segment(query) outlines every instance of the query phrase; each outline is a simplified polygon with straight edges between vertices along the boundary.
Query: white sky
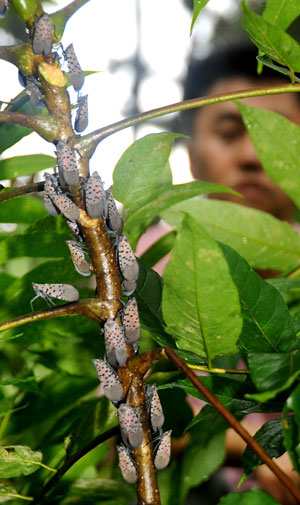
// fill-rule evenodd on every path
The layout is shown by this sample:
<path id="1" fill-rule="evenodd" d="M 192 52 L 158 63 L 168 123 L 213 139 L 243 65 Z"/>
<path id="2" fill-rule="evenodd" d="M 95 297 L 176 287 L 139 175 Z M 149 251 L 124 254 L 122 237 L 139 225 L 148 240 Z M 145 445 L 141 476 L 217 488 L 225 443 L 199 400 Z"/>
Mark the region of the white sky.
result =
<path id="1" fill-rule="evenodd" d="M 188 57 L 191 51 L 199 46 L 204 54 L 212 32 L 213 20 L 216 15 L 232 15 L 234 0 L 210 0 L 198 19 L 192 37 L 189 36 L 191 17 L 191 13 L 184 5 L 183 0 L 90 0 L 68 22 L 62 42 L 65 47 L 72 42 L 81 66 L 85 70 L 97 70 L 101 73 L 87 77 L 81 93 L 88 94 L 89 106 L 89 125 L 83 134 L 124 118 L 124 109 L 130 97 L 134 77 L 128 66 L 112 66 L 112 60 L 121 61 L 134 57 L 137 45 L 137 5 L 140 11 L 140 37 L 139 52 L 147 71 L 140 86 L 138 104 L 142 111 L 179 101 L 182 96 L 182 89 L 178 80 L 184 76 Z M 98 147 L 91 160 L 91 170 L 99 170 L 107 188 L 111 183 L 113 168 L 124 150 L 134 141 L 134 132 L 129 128 L 104 140 Z M 33 133 L 2 154 L 4 158 L 22 154 L 41 153 L 54 155 L 54 146 Z M 0 60 L 0 75 L 6 75 L 1 80 L 0 100 L 9 101 L 22 90 L 18 82 L 16 67 Z M 191 181 L 188 160 L 184 147 L 180 146 L 173 150 L 171 157 L 171 165 L 175 183 Z M 137 138 L 153 132 L 162 131 L 158 127 L 146 124 L 138 130 Z M 57 0 L 57 7 L 49 6 L 48 13 L 53 12 L 69 3 L 69 1 Z M 71 99 L 75 104 L 76 98 L 75 93 L 70 92 Z"/>

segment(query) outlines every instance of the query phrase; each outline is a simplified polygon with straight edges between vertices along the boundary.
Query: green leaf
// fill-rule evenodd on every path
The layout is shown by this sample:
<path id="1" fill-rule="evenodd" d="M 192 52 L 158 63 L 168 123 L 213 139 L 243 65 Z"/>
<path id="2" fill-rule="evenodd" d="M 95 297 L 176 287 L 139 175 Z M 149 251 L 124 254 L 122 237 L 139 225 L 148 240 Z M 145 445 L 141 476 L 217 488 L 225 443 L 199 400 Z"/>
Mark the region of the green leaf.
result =
<path id="1" fill-rule="evenodd" d="M 300 238 L 298 233 L 287 223 L 279 220 L 264 212 L 232 203 L 210 199 L 198 199 L 184 202 L 175 205 L 162 213 L 162 217 L 173 226 L 178 229 L 183 218 L 182 212 L 191 214 L 199 225 L 204 227 L 211 236 L 235 249 L 253 268 L 281 270 L 285 272 L 298 265 L 300 254 Z"/>
<path id="2" fill-rule="evenodd" d="M 192 30 L 195 22 L 202 9 L 205 7 L 209 0 L 194 0 L 193 11 L 193 15 L 191 24 L 190 33 L 192 33 Z"/>
<path id="3" fill-rule="evenodd" d="M 242 493 L 230 493 L 220 499 L 219 505 L 276 505 L 280 505 L 275 499 L 265 492 L 255 488 L 250 491 L 240 492 Z"/>
<path id="4" fill-rule="evenodd" d="M 228 263 L 232 277 L 238 289 L 241 303 L 243 318 L 243 328 L 239 339 L 239 343 L 242 349 L 247 352 L 285 352 L 297 347 L 299 347 L 299 341 L 295 334 L 293 323 L 288 310 L 287 306 L 279 292 L 270 284 L 262 279 L 258 274 L 253 271 L 245 260 L 235 251 L 231 248 L 223 244 L 219 243 L 219 245 L 223 251 L 225 258 Z"/>
<path id="5" fill-rule="evenodd" d="M 14 487 L 8 484 L 4 484 L 0 483 L 0 491 L 1 503 L 3 502 L 10 501 L 10 500 L 15 498 L 22 499 L 28 501 L 32 501 L 33 499 L 34 498 L 22 495 L 21 495 L 16 491 Z"/>
<path id="6" fill-rule="evenodd" d="M 17 156 L 0 160 L 0 179 L 12 179 L 21 176 L 34 174 L 45 169 L 52 168 L 56 166 L 56 158 L 47 155 L 39 154 L 32 154 L 34 155 Z"/>
<path id="7" fill-rule="evenodd" d="M 300 14 L 300 5 L 298 0 L 268 0 L 265 8 L 263 12 L 263 18 L 267 21 L 285 31 L 291 24 Z"/>
<path id="8" fill-rule="evenodd" d="M 183 135 L 172 133 L 164 133 L 152 134 L 146 136 L 134 142 L 123 154 L 119 160 L 114 170 L 113 177 L 113 195 L 119 201 L 129 210 L 137 209 L 143 204 L 148 201 L 151 194 L 157 187 L 159 179 L 164 171 L 170 154 L 174 139 Z"/>
<path id="9" fill-rule="evenodd" d="M 174 337 L 179 348 L 191 351 L 206 358 L 209 364 L 215 356 L 236 353 L 236 341 L 240 333 L 242 322 L 237 290 L 231 278 L 227 264 L 221 251 L 216 243 L 198 224 L 195 219 L 190 216 L 186 216 L 181 230 L 177 235 L 176 241 L 169 261 L 164 272 L 163 307 L 163 315 L 167 326 L 166 331 Z"/>
<path id="10" fill-rule="evenodd" d="M 283 443 L 283 434 L 282 419 L 273 419 L 268 421 L 255 433 L 254 438 L 263 448 L 271 458 L 279 458 L 286 450 Z M 262 462 L 255 452 L 253 452 L 248 445 L 247 446 L 242 456 L 243 464 L 245 472 L 244 475 L 246 477 L 252 473 L 258 465 L 262 465 Z"/>
<path id="11" fill-rule="evenodd" d="M 299 189 L 300 181 L 300 127 L 291 121 L 275 112 L 256 108 L 237 103 L 239 109 L 259 158 L 266 172 L 275 183 L 287 193 L 300 209 L 300 203 Z"/>
<path id="12" fill-rule="evenodd" d="M 300 386 L 299 383 L 287 400 L 283 410 L 282 420 L 283 426 L 283 431 L 285 448 L 287 449 L 294 468 L 299 474 L 300 470 L 300 457 L 299 453 L 300 433 L 300 418 L 299 414 L 300 410 Z"/>
<path id="13" fill-rule="evenodd" d="M 227 427 L 226 423 L 220 415 L 214 411 L 213 407 L 207 406 L 202 409 L 202 422 L 191 430 L 191 438 L 188 447 L 185 449 L 182 463 L 181 486 L 181 492 L 184 496 L 189 488 L 196 486 L 208 478 L 222 463 L 225 457 L 225 431 Z"/>
<path id="14" fill-rule="evenodd" d="M 0 221 L 3 223 L 32 223 L 43 217 L 48 216 L 48 214 L 46 211 L 42 200 L 36 197 L 32 196 L 24 196 L 24 197 L 8 200 L 0 203 Z"/>
<path id="15" fill-rule="evenodd" d="M 70 234 L 63 220 L 47 216 L 27 228 L 23 233 L 14 235 L 2 241 L 1 240 L 0 257 L 0 262 L 3 263 L 10 259 L 24 256 L 37 257 L 58 257 L 67 256 L 65 240 L 69 238 Z M 56 240 L 52 240 L 55 235 Z"/>
<path id="16" fill-rule="evenodd" d="M 146 230 L 153 218 L 161 214 L 161 212 L 179 202 L 204 194 L 210 193 L 227 192 L 233 193 L 234 191 L 221 185 L 203 182 L 193 182 L 184 184 L 167 186 L 153 190 L 150 197 L 146 202 L 142 203 L 139 208 L 130 209 L 126 217 L 124 230 L 134 249 L 139 238 Z"/>
<path id="17" fill-rule="evenodd" d="M 22 378 L 10 378 L 6 379 L 1 382 L 1 386 L 5 386 L 12 385 L 21 389 L 21 390 L 30 392 L 39 393 L 39 387 L 35 377 L 33 376 L 28 376 L 30 377 Z"/>
<path id="18" fill-rule="evenodd" d="M 23 475 L 28 475 L 38 470 L 41 465 L 42 461 L 42 453 L 39 451 L 33 451 L 27 446 L 16 445 L 14 446 L 0 447 L 0 470 L 1 478 L 6 478 L 15 477 Z"/>
<path id="19" fill-rule="evenodd" d="M 169 346 L 173 347 L 173 339 L 165 333 L 161 304 L 162 302 L 162 279 L 157 273 L 139 261 L 139 276 L 136 290 L 134 294 L 138 304 L 139 315 L 142 327 L 151 333 L 151 335 L 160 346 Z"/>
<path id="20" fill-rule="evenodd" d="M 263 393 L 250 394 L 246 394 L 246 397 L 260 402 L 264 402 L 275 397 L 279 393 L 289 388 L 300 374 L 300 351 L 294 351 L 290 353 L 276 354 L 262 353 L 264 354 L 254 353 L 248 354 L 248 364 L 253 382 L 259 391 Z"/>
<path id="21" fill-rule="evenodd" d="M 169 253 L 173 246 L 175 241 L 176 235 L 176 231 L 171 231 L 155 242 L 150 248 L 146 250 L 140 258 L 142 262 L 150 268 L 152 268 L 158 261 Z"/>
<path id="22" fill-rule="evenodd" d="M 246 0 L 243 0 L 242 5 L 243 15 L 242 20 L 242 24 L 245 30 L 248 34 L 255 45 L 269 57 L 280 64 L 289 68 L 292 72 L 296 72 L 300 71 L 300 46 L 296 41 L 281 29 L 273 25 L 258 15 L 252 12 L 247 6 Z"/>
<path id="23" fill-rule="evenodd" d="M 300 78 L 292 74 L 292 72 L 286 68 L 281 66 L 274 63 L 273 63 L 271 59 L 267 57 L 262 55 L 257 55 L 257 59 L 260 64 L 268 66 L 268 67 L 281 73 L 288 76 L 292 81 L 293 77 L 296 83 L 300 83 Z"/>

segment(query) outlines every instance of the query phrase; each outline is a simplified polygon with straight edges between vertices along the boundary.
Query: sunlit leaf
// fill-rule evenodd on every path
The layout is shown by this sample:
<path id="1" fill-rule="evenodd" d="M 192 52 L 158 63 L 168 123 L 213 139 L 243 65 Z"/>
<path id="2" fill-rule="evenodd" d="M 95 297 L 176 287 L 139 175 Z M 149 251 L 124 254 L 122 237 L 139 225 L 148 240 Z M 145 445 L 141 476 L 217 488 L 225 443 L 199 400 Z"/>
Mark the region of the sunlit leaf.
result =
<path id="1" fill-rule="evenodd" d="M 130 210 L 137 209 L 143 204 L 148 201 L 152 193 L 157 187 L 160 178 L 165 169 L 170 154 L 174 139 L 182 135 L 173 133 L 159 133 L 148 135 L 134 142 L 123 154 L 119 160 L 114 170 L 113 177 L 114 184 L 112 189 L 114 197 Z"/>
<path id="2" fill-rule="evenodd" d="M 217 355 L 237 353 L 236 342 L 241 330 L 242 322 L 237 290 L 231 278 L 228 266 L 220 249 L 217 244 L 199 225 L 192 216 L 185 216 L 181 230 L 178 232 L 170 260 L 167 265 L 164 272 L 163 307 L 163 316 L 167 326 L 166 331 L 174 337 L 179 348 L 189 350 L 206 358 L 208 362 Z"/>
<path id="3" fill-rule="evenodd" d="M 3 223 L 32 223 L 43 217 L 48 216 L 48 214 L 45 209 L 43 202 L 41 199 L 34 196 L 25 196 L 19 198 L 8 200 L 0 203 L 0 221 Z"/>
<path id="4" fill-rule="evenodd" d="M 220 499 L 219 505 L 259 505 L 281 505 L 276 500 L 264 491 L 259 489 L 255 488 L 250 491 L 248 491 L 237 493 L 230 493 Z"/>
<path id="5" fill-rule="evenodd" d="M 300 183 L 300 127 L 286 118 L 273 111 L 265 110 L 248 106 L 244 104 L 238 103 L 238 107 L 240 111 L 258 156 L 265 170 L 275 183 L 283 189 L 293 200 L 298 207 L 300 207 L 299 187 Z"/>
<path id="6" fill-rule="evenodd" d="M 272 24 L 277 26 L 283 30 L 286 30 L 290 25 L 300 14 L 300 5 L 298 0 L 268 0 L 265 8 L 263 12 L 263 18 L 268 21 Z"/>
<path id="7" fill-rule="evenodd" d="M 2 478 L 6 478 L 15 477 L 22 475 L 28 475 L 38 470 L 42 461 L 42 453 L 39 451 L 34 451 L 26 446 L 17 445 L 15 446 L 0 447 L 0 473 Z"/>
<path id="8" fill-rule="evenodd" d="M 41 154 L 33 154 L 31 155 L 21 156 L 17 156 L 0 160 L 0 179 L 12 179 L 20 176 L 29 175 L 36 173 L 45 169 L 55 167 L 56 163 L 56 158 L 47 155 Z"/>
<path id="9" fill-rule="evenodd" d="M 177 203 L 202 194 L 225 192 L 233 193 L 232 190 L 223 186 L 212 183 L 202 182 L 195 182 L 176 185 L 165 186 L 161 188 L 154 190 L 146 202 L 141 204 L 139 208 L 130 209 L 126 217 L 124 229 L 128 237 L 133 248 L 134 249 L 139 238 L 146 230 L 153 218 L 161 214 L 161 212 Z"/>
<path id="10" fill-rule="evenodd" d="M 202 9 L 205 7 L 209 0 L 193 0 L 194 4 L 193 5 L 193 15 L 191 24 L 190 33 L 191 33 L 195 22 Z"/>
<path id="11" fill-rule="evenodd" d="M 19 494 L 13 486 L 9 484 L 6 484 L 0 483 L 0 492 L 1 502 L 4 502 L 9 501 L 12 499 L 17 499 L 15 498 L 26 500 L 24 501 L 29 501 L 33 500 L 33 498 Z"/>
<path id="12" fill-rule="evenodd" d="M 55 26 L 55 32 L 56 40 L 60 40 L 64 32 L 65 27 L 67 22 L 72 15 L 81 7 L 90 0 L 74 0 L 63 8 L 51 14 L 51 21 Z"/>
<path id="13" fill-rule="evenodd" d="M 300 257 L 300 238 L 298 233 L 287 223 L 279 220 L 264 212 L 229 202 L 207 199 L 188 200 L 178 204 L 162 212 L 162 217 L 170 224 L 176 228 L 180 227 L 184 212 L 193 216 L 197 223 L 203 227 L 214 238 L 234 248 L 253 268 L 281 270 L 284 272 L 296 266 Z"/>

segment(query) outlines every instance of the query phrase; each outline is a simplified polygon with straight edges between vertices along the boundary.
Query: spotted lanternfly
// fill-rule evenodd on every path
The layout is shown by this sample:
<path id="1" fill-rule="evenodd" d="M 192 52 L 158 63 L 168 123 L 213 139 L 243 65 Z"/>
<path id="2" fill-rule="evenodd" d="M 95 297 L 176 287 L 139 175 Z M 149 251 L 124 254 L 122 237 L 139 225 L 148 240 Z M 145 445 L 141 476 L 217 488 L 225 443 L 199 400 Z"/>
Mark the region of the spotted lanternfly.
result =
<path id="1" fill-rule="evenodd" d="M 93 359 L 92 361 L 94 365 L 99 379 L 103 387 L 103 391 L 105 396 L 112 401 L 118 402 L 122 400 L 124 396 L 124 392 L 118 376 L 114 370 L 108 363 L 103 360 L 99 359 Z"/>
<path id="2" fill-rule="evenodd" d="M 8 2 L 8 0 L 0 0 L 0 18 L 4 18 L 6 14 L 7 10 Z"/>
<path id="3" fill-rule="evenodd" d="M 139 414 L 136 409 L 132 407 L 125 403 L 123 403 L 118 410 L 118 414 L 122 438 L 124 443 L 129 446 L 133 448 L 137 448 L 142 442 L 143 438 L 143 433 L 142 426 Z"/>
<path id="4" fill-rule="evenodd" d="M 122 227 L 122 218 L 121 218 L 119 213 L 114 199 L 112 193 L 111 189 L 106 190 L 107 206 L 107 223 L 110 229 L 115 232 L 118 233 Z"/>
<path id="5" fill-rule="evenodd" d="M 170 430 L 163 433 L 160 439 L 160 441 L 155 453 L 154 460 L 154 464 L 157 470 L 159 470 L 163 469 L 169 464 L 171 452 L 171 434 L 172 430 Z"/>
<path id="6" fill-rule="evenodd" d="M 38 84 L 37 80 L 33 77 L 27 77 L 26 81 L 27 87 L 27 94 L 29 95 L 32 106 L 39 108 L 44 108 L 45 106 L 43 99 L 43 97 L 39 87 Z"/>
<path id="7" fill-rule="evenodd" d="M 118 323 L 109 317 L 104 324 L 104 337 L 107 360 L 113 366 L 123 365 L 126 363 L 127 359 L 126 345 L 124 337 L 124 331 L 122 326 L 118 325 Z"/>
<path id="8" fill-rule="evenodd" d="M 123 279 L 122 284 L 125 296 L 129 296 L 135 291 L 136 287 L 137 286 L 136 281 L 129 281 L 125 279 Z"/>
<path id="9" fill-rule="evenodd" d="M 164 422 L 164 416 L 163 411 L 157 390 L 154 384 L 147 387 L 146 394 L 150 420 L 152 428 L 155 431 L 159 430 L 162 426 Z"/>
<path id="10" fill-rule="evenodd" d="M 68 145 L 68 144 L 61 140 L 59 140 L 57 144 L 57 152 L 56 150 L 57 157 L 58 170 L 62 173 L 64 179 L 69 186 L 76 186 L 79 182 L 79 173 L 78 171 L 75 150 Z"/>
<path id="11" fill-rule="evenodd" d="M 122 318 L 125 334 L 125 341 L 129 344 L 134 344 L 139 340 L 140 336 L 140 325 L 138 311 L 137 303 L 135 298 L 131 298 L 126 305 L 123 311 L 123 318 Z"/>
<path id="12" fill-rule="evenodd" d="M 88 215 L 92 218 L 97 218 L 101 217 L 105 215 L 106 205 L 105 190 L 104 192 L 103 184 L 101 178 L 96 171 L 88 179 L 86 184 L 85 193 L 85 198 L 86 208 Z"/>
<path id="13" fill-rule="evenodd" d="M 44 173 L 45 180 L 44 187 L 44 204 L 45 208 L 49 214 L 55 217 L 59 215 L 60 211 L 55 206 L 51 200 L 51 196 L 55 195 L 57 193 L 58 189 L 56 177 L 50 174 L 46 173 Z"/>
<path id="14" fill-rule="evenodd" d="M 75 130 L 80 133 L 86 129 L 88 125 L 88 95 L 83 95 L 85 96 L 80 96 L 78 99 L 78 107 L 75 120 Z"/>
<path id="15" fill-rule="evenodd" d="M 68 67 L 68 73 L 70 81 L 75 90 L 75 91 L 79 91 L 83 85 L 84 81 L 84 73 L 83 73 L 72 44 L 70 44 L 65 51 L 65 57 L 67 61 Z"/>
<path id="16" fill-rule="evenodd" d="M 52 45 L 52 28 L 51 19 L 48 14 L 44 13 L 35 23 L 34 26 L 33 43 L 32 41 L 33 52 L 38 55 L 39 54 L 49 55 L 51 51 Z"/>
<path id="17" fill-rule="evenodd" d="M 79 298 L 79 294 L 76 288 L 69 284 L 43 284 L 31 283 L 37 295 L 30 301 L 32 311 L 33 309 L 33 303 L 38 297 L 42 297 L 46 301 L 53 304 L 52 298 L 73 302 L 71 301 L 77 301 Z"/>
<path id="18" fill-rule="evenodd" d="M 139 269 L 138 263 L 126 237 L 123 235 L 120 239 L 118 246 L 118 260 L 120 269 L 122 274 L 125 279 L 131 281 L 135 281 L 138 279 Z"/>
<path id="19" fill-rule="evenodd" d="M 55 195 L 51 197 L 54 203 L 66 218 L 72 221 L 75 221 L 79 219 L 80 215 L 80 211 L 76 205 L 65 195 L 63 194 L 58 194 L 60 195 Z"/>
<path id="20" fill-rule="evenodd" d="M 117 446 L 119 461 L 119 466 L 121 470 L 122 476 L 125 481 L 129 483 L 135 484 L 137 482 L 138 476 L 137 469 L 133 460 L 130 454 L 130 452 L 128 448 L 122 445 L 121 446 Z"/>
<path id="21" fill-rule="evenodd" d="M 77 239 L 81 241 L 82 242 L 83 240 L 81 236 L 79 227 L 77 223 L 73 221 L 66 220 L 66 222 L 69 227 L 74 235 L 76 235 Z"/>
<path id="22" fill-rule="evenodd" d="M 79 244 L 74 241 L 68 240 L 70 241 L 66 241 L 67 246 L 68 245 L 71 255 L 74 266 L 77 272 L 81 275 L 85 276 L 89 276 L 91 272 L 89 264 L 86 260 L 85 257 L 84 253 L 82 249 Z"/>

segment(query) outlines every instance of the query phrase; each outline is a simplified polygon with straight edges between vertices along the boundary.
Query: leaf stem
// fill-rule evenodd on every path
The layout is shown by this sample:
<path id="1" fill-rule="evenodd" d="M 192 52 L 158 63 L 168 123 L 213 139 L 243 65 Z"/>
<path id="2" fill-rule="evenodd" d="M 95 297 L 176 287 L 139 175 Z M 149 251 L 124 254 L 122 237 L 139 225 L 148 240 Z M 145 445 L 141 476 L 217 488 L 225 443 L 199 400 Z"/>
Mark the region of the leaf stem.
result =
<path id="1" fill-rule="evenodd" d="M 63 476 L 73 465 L 89 452 L 105 441 L 112 437 L 117 435 L 120 427 L 116 426 L 94 438 L 94 439 L 71 456 L 66 461 L 60 469 L 58 469 L 56 474 L 42 486 L 38 493 L 36 495 L 32 503 L 36 505 L 41 502 L 44 497 Z"/>
<path id="2" fill-rule="evenodd" d="M 300 85 L 295 85 L 289 84 L 287 85 L 236 91 L 225 94 L 220 94 L 182 101 L 162 107 L 156 108 L 134 116 L 127 118 L 94 131 L 77 139 L 73 146 L 86 156 L 91 157 L 100 141 L 112 134 L 123 129 L 140 124 L 140 123 L 175 112 L 184 111 L 208 105 L 234 100 L 259 96 L 296 92 L 300 92 Z"/>
<path id="3" fill-rule="evenodd" d="M 187 363 L 187 365 L 190 369 L 202 371 L 211 373 L 224 374 L 250 374 L 250 371 L 248 370 L 228 369 L 220 368 L 209 368 L 205 366 L 199 365 L 195 365 Z"/>
<path id="4" fill-rule="evenodd" d="M 295 498 L 300 503 L 300 491 L 286 473 L 284 473 L 250 434 L 237 420 L 206 386 L 202 383 L 200 379 L 182 360 L 172 348 L 165 348 L 165 352 L 168 357 L 185 375 L 209 402 L 215 409 L 228 423 L 241 437 L 258 456 L 270 469 Z"/>

